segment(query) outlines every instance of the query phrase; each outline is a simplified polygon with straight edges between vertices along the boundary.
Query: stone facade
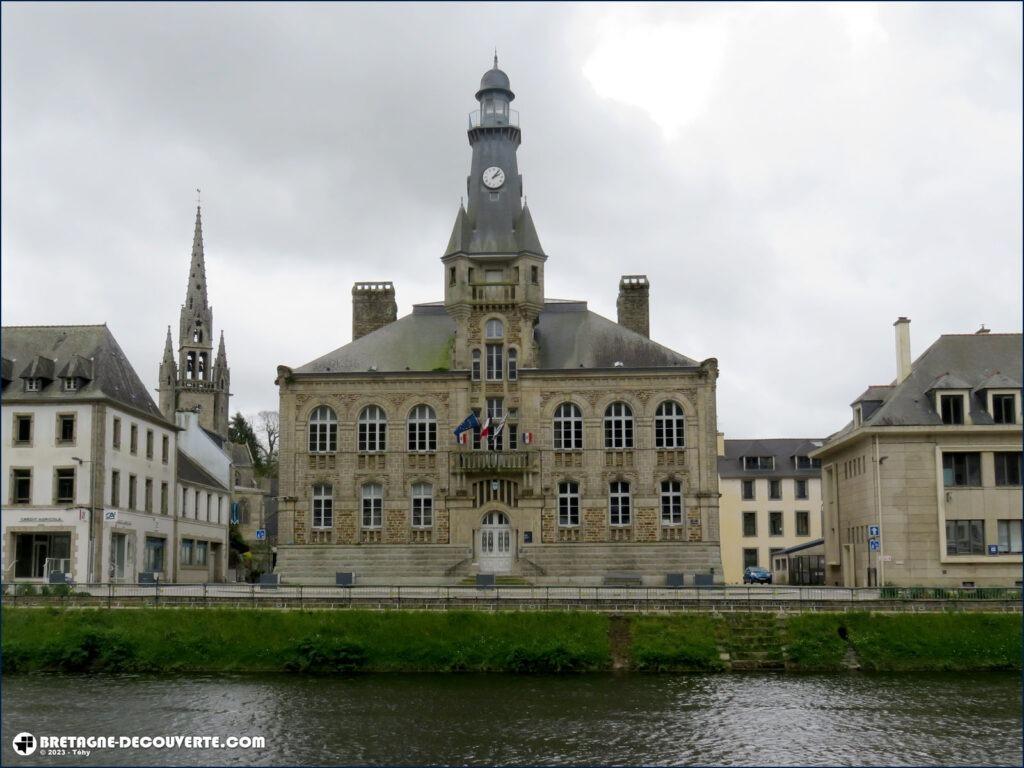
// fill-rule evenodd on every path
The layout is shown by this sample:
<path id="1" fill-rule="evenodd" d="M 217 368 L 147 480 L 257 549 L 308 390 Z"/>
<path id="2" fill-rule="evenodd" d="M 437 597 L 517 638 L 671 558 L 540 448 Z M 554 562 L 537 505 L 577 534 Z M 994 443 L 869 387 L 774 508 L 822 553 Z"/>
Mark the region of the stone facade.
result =
<path id="1" fill-rule="evenodd" d="M 649 338 L 649 281 L 645 275 L 624 275 L 620 281 L 617 303 L 617 323 Z"/>
<path id="2" fill-rule="evenodd" d="M 359 282 L 352 287 L 352 325 L 353 341 L 397 320 L 397 307 L 393 282 Z"/>

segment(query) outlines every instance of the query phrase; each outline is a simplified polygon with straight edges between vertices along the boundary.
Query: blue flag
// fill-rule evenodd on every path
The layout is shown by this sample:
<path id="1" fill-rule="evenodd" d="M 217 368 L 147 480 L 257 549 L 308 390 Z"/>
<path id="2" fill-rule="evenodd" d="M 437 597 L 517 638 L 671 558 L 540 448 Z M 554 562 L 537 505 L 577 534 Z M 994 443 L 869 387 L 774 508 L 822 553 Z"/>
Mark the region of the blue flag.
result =
<path id="1" fill-rule="evenodd" d="M 454 431 L 455 438 L 458 438 L 460 434 L 468 430 L 479 427 L 479 421 L 475 413 L 471 413 Z"/>

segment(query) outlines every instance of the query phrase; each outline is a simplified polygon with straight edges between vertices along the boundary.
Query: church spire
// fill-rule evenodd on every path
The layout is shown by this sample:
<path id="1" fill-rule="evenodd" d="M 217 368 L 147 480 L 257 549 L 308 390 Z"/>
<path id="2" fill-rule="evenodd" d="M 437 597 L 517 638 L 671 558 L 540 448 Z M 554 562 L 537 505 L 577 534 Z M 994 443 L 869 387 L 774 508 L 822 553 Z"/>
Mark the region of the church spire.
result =
<path id="1" fill-rule="evenodd" d="M 168 325 L 167 330 L 163 360 L 164 363 L 174 363 L 173 341 L 171 331 L 171 326 Z"/>
<path id="2" fill-rule="evenodd" d="M 207 290 L 205 270 L 205 261 L 202 232 L 201 207 L 197 205 L 190 271 L 189 280 L 186 296 L 186 305 L 189 309 L 198 308 L 206 309 L 207 305 Z"/>
<path id="3" fill-rule="evenodd" d="M 217 369 L 226 368 L 226 352 L 224 332 L 221 329 L 218 350 L 216 358 L 215 366 Z"/>

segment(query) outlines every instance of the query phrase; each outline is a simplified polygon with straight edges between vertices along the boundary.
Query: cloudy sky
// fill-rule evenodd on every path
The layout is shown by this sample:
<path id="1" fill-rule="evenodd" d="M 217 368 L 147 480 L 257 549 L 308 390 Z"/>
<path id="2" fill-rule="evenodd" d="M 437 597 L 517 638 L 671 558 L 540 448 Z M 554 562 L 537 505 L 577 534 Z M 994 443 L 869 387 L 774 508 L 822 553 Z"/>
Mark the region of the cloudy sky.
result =
<path id="1" fill-rule="evenodd" d="M 589 300 L 591 309 L 614 319 L 618 276 L 643 272 L 652 278 L 651 337 L 689 356 L 719 359 L 719 427 L 730 436 L 821 436 L 840 428 L 864 385 L 891 381 L 895 367 L 892 321 L 909 315 L 915 357 L 943 332 L 1021 331 L 1022 289 L 1021 5 L 905 5 L 430 5 L 4 5 L 2 11 L 2 320 L 4 324 L 108 323 L 146 383 L 155 387 L 166 325 L 177 325 L 191 246 L 196 187 L 201 187 L 209 287 L 216 330 L 225 329 L 234 393 L 232 410 L 276 409 L 275 368 L 305 363 L 351 339 L 350 288 L 356 280 L 394 280 L 401 314 L 443 295 L 441 264 L 469 164 L 465 117 L 495 45 L 511 81 L 524 130 L 519 168 L 548 261 L 548 296 Z"/>

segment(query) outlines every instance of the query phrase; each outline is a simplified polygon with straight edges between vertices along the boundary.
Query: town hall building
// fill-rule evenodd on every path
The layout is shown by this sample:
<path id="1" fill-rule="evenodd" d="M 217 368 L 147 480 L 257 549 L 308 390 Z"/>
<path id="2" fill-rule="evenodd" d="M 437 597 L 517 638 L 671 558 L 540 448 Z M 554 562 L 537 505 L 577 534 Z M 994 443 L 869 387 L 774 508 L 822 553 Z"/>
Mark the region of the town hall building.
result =
<path id="1" fill-rule="evenodd" d="M 539 583 L 598 583 L 616 577 L 662 585 L 671 573 L 690 583 L 722 580 L 718 525 L 716 359 L 694 360 L 649 339 L 649 283 L 644 275 L 625 275 L 619 283 L 618 323 L 590 311 L 585 301 L 553 299 L 544 294 L 548 258 L 523 198 L 517 155 L 522 135 L 508 77 L 494 62 L 475 95 L 480 107 L 469 116 L 468 138 L 472 153 L 466 205 L 460 205 L 442 263 L 444 301 L 414 305 L 411 314 L 398 318 L 392 282 L 356 283 L 352 290 L 353 340 L 302 366 L 278 366 L 281 423 L 278 570 L 284 582 L 334 582 L 337 572 L 349 572 L 364 583 L 419 579 L 436 583 L 477 573 L 514 574 Z"/>

